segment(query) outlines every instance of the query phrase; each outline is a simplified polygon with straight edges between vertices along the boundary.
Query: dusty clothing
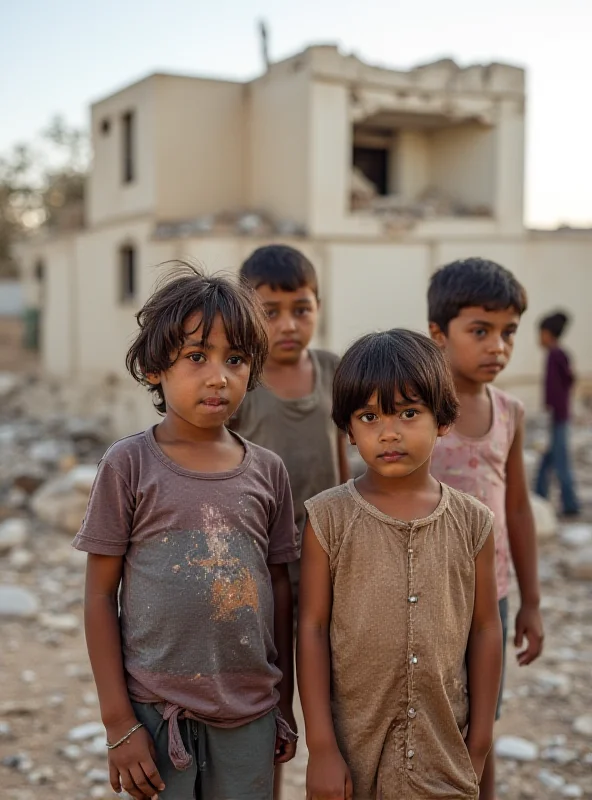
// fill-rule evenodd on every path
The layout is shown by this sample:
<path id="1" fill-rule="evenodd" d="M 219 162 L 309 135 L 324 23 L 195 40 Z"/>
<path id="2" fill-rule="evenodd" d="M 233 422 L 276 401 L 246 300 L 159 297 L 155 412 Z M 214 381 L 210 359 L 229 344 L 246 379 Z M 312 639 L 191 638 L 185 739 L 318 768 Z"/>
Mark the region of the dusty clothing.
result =
<path id="1" fill-rule="evenodd" d="M 306 505 L 315 534 L 329 558 L 333 588 L 333 599 L 330 629 L 332 709 L 338 743 L 352 774 L 355 800 L 425 800 L 429 798 L 478 798 L 478 784 L 462 734 L 469 718 L 465 658 L 474 605 L 475 559 L 492 528 L 492 513 L 475 500 L 443 485 L 441 502 L 429 517 L 409 523 L 401 522 L 379 511 L 359 494 L 352 480 L 309 501 Z"/>
<path id="2" fill-rule="evenodd" d="M 432 457 L 431 472 L 436 479 L 476 498 L 489 507 L 494 512 L 494 526 L 496 550 L 496 568 L 499 599 L 508 596 L 511 559 L 506 518 L 506 467 L 509 453 L 523 416 L 523 407 L 519 400 L 493 387 L 488 387 L 492 410 L 492 421 L 490 429 L 482 438 L 470 438 L 462 435 L 454 429 L 446 436 L 438 440 Z"/>
<path id="3" fill-rule="evenodd" d="M 248 724 L 235 728 L 218 728 L 188 719 L 183 720 L 180 724 L 180 734 L 185 750 L 191 754 L 191 766 L 183 771 L 176 770 L 168 757 L 170 747 L 168 726 L 155 706 L 133 703 L 134 711 L 138 720 L 144 723 L 154 742 L 156 753 L 156 764 L 166 788 L 158 793 L 159 800 L 273 800 L 274 757 L 276 737 L 276 715 L 275 710 Z"/>
<path id="4" fill-rule="evenodd" d="M 562 348 L 556 347 L 549 350 L 547 358 L 545 378 L 545 405 L 551 411 L 553 423 L 563 423 L 568 421 L 570 417 L 570 394 L 574 381 L 574 377 L 568 355 Z"/>
<path id="5" fill-rule="evenodd" d="M 245 399 L 230 423 L 230 427 L 245 438 L 278 454 L 282 459 L 288 471 L 294 504 L 296 524 L 301 534 L 306 518 L 304 503 L 310 497 L 336 485 L 339 481 L 337 430 L 331 419 L 333 377 L 339 361 L 337 356 L 329 352 L 318 350 L 309 350 L 314 370 L 314 389 L 312 394 L 298 399 L 282 399 L 263 385 L 246 394 Z"/>
<path id="6" fill-rule="evenodd" d="M 178 736 L 178 719 L 185 714 L 209 725 L 228 728 L 244 725 L 267 714 L 278 702 L 276 686 L 282 674 L 274 664 L 277 656 L 273 639 L 273 593 L 268 565 L 287 563 L 299 557 L 287 473 L 278 456 L 244 441 L 245 459 L 235 470 L 221 473 L 198 473 L 180 467 L 163 453 L 150 430 L 116 442 L 102 459 L 83 523 L 73 546 L 91 553 L 124 557 L 120 611 L 124 665 L 130 698 L 141 703 L 165 702 L 170 736 Z M 182 768 L 183 755 L 174 760 Z"/>

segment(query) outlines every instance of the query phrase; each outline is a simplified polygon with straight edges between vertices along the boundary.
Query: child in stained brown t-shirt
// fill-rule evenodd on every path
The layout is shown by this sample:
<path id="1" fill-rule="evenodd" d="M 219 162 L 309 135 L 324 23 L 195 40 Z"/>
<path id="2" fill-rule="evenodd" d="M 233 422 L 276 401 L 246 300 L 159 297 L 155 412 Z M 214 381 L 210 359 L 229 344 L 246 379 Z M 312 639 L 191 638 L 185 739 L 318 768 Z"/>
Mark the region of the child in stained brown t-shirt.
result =
<path id="1" fill-rule="evenodd" d="M 501 625 L 497 603 L 492 512 L 475 499 L 439 483 L 430 474 L 430 459 L 437 440 L 449 431 L 458 409 L 452 376 L 441 352 L 429 338 L 403 329 L 365 336 L 346 352 L 335 375 L 333 419 L 356 445 L 367 467 L 363 476 L 306 501 L 309 517 L 303 540 L 298 648 L 298 676 L 308 744 L 307 797 L 366 800 L 426 800 L 433 798 L 477 799 L 478 783 L 492 739 L 502 660 Z"/>
<path id="2" fill-rule="evenodd" d="M 75 547 L 88 552 L 85 611 L 87 643 L 108 740 L 110 781 L 115 792 L 124 789 L 138 800 L 219 800 L 237 798 L 272 800 L 274 762 L 287 761 L 294 756 L 292 595 L 287 565 L 299 557 L 287 471 L 278 456 L 230 432 L 224 425 L 261 374 L 268 346 L 263 313 L 253 292 L 221 277 L 208 278 L 187 267 L 163 285 L 137 314 L 140 331 L 126 358 L 130 373 L 153 392 L 157 410 L 165 416 L 159 425 L 113 444 L 102 460 Z"/>

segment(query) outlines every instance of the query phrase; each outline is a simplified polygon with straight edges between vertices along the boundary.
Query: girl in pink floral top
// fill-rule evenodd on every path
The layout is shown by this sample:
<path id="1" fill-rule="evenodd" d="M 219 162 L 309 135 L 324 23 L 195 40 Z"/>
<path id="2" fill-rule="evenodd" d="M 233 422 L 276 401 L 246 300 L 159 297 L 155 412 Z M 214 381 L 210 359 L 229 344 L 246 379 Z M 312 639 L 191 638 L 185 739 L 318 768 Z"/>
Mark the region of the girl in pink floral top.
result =
<path id="1" fill-rule="evenodd" d="M 472 258 L 454 262 L 436 272 L 431 280 L 428 296 L 430 330 L 432 337 L 448 356 L 460 404 L 460 414 L 454 430 L 437 444 L 432 459 L 432 474 L 441 481 L 474 496 L 490 507 L 495 515 L 496 566 L 500 612 L 505 631 L 507 623 L 507 602 L 510 562 L 514 564 L 521 596 L 521 606 L 516 617 L 514 645 L 521 649 L 525 638 L 528 644 L 517 655 L 520 666 L 529 664 L 541 654 L 543 639 L 537 563 L 536 537 L 523 460 L 523 411 L 519 401 L 489 385 L 509 362 L 520 319 L 527 306 L 526 292 L 511 273 L 493 262 Z M 492 751 L 486 763 L 480 786 L 480 800 L 495 800 L 495 765 Z"/>

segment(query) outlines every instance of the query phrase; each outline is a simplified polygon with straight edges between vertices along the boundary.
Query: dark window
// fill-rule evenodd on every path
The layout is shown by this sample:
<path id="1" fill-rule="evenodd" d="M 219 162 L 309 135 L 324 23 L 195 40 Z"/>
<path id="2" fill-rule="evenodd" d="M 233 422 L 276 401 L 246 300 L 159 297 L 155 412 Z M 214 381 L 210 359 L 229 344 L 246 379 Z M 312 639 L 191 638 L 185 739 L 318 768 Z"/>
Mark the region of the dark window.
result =
<path id="1" fill-rule="evenodd" d="M 132 183 L 135 179 L 135 115 L 131 111 L 124 114 L 122 118 L 123 156 L 123 179 L 124 183 Z"/>
<path id="2" fill-rule="evenodd" d="M 101 121 L 100 126 L 100 130 L 102 134 L 106 136 L 110 133 L 111 127 L 111 122 L 109 118 L 105 118 Z"/>
<path id="3" fill-rule="evenodd" d="M 359 169 L 364 175 L 369 180 L 376 186 L 377 190 L 380 195 L 387 195 L 389 191 L 388 183 L 389 151 L 385 148 L 375 148 L 354 146 L 353 153 L 353 165 Z"/>
<path id="4" fill-rule="evenodd" d="M 134 246 L 126 245 L 121 248 L 120 253 L 120 302 L 125 303 L 132 302 L 135 298 L 137 286 L 136 265 L 136 252 Z"/>
<path id="5" fill-rule="evenodd" d="M 40 259 L 35 263 L 34 270 L 34 275 L 37 282 L 42 283 L 45 278 L 45 266 L 44 261 Z"/>

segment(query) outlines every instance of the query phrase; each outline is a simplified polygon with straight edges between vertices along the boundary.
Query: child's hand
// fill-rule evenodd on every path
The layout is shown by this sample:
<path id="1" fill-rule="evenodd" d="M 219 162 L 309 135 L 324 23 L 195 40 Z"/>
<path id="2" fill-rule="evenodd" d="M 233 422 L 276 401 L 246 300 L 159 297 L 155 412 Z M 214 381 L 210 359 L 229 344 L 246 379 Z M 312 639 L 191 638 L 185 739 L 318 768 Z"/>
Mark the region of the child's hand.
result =
<path id="1" fill-rule="evenodd" d="M 338 748 L 334 747 L 329 750 L 322 750 L 310 753 L 307 770 L 306 785 L 306 800 L 352 800 L 353 794 L 353 786 L 350 772 Z"/>
<path id="2" fill-rule="evenodd" d="M 116 793 L 121 793 L 122 789 L 137 800 L 152 800 L 158 797 L 158 791 L 162 791 L 165 787 L 155 764 L 155 751 L 153 742 L 146 729 L 142 727 L 132 734 L 128 740 L 113 750 L 108 750 L 108 761 L 111 786 Z M 110 733 L 110 741 L 117 741 L 116 733 Z M 119 736 L 124 735 L 125 730 L 129 730 L 132 725 L 119 732 Z"/>
<path id="3" fill-rule="evenodd" d="M 289 742 L 278 736 L 276 739 L 274 764 L 286 763 L 295 758 L 297 746 L 297 740 Z"/>
<path id="4" fill-rule="evenodd" d="M 514 643 L 516 648 L 522 648 L 525 636 L 527 640 L 527 647 L 517 654 L 517 659 L 520 666 L 528 665 L 541 655 L 543 647 L 544 634 L 541 614 L 538 606 L 532 606 L 522 605 L 516 617 L 515 634 L 515 638 Z"/>

